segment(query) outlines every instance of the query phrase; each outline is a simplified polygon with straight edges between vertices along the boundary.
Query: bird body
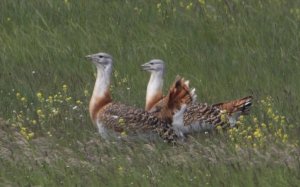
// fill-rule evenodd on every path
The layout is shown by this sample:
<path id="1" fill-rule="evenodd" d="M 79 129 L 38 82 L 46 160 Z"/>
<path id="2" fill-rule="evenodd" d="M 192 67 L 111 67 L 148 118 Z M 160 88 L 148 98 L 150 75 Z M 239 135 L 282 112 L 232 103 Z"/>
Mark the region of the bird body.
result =
<path id="1" fill-rule="evenodd" d="M 250 109 L 251 105 L 252 95 L 244 98 L 232 101 L 220 103 L 213 105 L 209 105 L 205 103 L 195 103 L 188 105 L 186 110 L 184 113 L 183 123 L 174 124 L 177 134 L 182 135 L 187 134 L 195 132 L 201 132 L 205 131 L 212 130 L 218 126 L 225 128 L 229 126 L 235 126 L 237 120 L 240 115 L 244 115 L 248 113 Z M 163 102 L 164 98 L 162 91 L 162 86 L 153 86 L 156 85 L 163 85 L 163 77 L 165 69 L 165 66 L 163 61 L 159 59 L 154 59 L 142 65 L 143 70 L 145 70 L 151 73 L 150 79 L 147 86 L 147 92 L 145 110 L 150 111 L 150 112 L 155 111 L 158 106 L 158 109 Z M 227 114 L 225 120 L 221 118 L 223 114 Z M 188 84 L 188 82 L 185 83 Z"/>

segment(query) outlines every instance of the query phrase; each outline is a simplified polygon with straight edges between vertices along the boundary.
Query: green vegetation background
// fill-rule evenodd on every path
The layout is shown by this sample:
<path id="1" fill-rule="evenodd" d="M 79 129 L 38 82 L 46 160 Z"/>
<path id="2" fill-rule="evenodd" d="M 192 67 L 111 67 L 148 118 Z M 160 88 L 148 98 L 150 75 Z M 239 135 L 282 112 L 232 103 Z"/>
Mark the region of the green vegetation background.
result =
<path id="1" fill-rule="evenodd" d="M 197 89 L 198 101 L 203 102 L 214 103 L 253 94 L 256 102 L 270 95 L 274 100 L 274 110 L 287 117 L 287 123 L 296 125 L 296 130 L 288 133 L 297 139 L 299 133 L 300 73 L 300 1 L 290 0 L 263 0 L 248 1 L 242 0 L 180 1 L 164 0 L 158 1 L 54 0 L 39 0 L 21 1 L 1 0 L 0 8 L 0 117 L 6 119 L 11 119 L 14 111 L 18 111 L 21 107 L 15 92 L 21 92 L 29 102 L 37 103 L 36 96 L 38 92 L 49 94 L 59 91 L 64 83 L 68 86 L 70 97 L 79 98 L 84 95 L 84 90 L 93 90 L 95 70 L 92 64 L 84 59 L 85 55 L 101 51 L 113 54 L 116 73 L 114 74 L 112 91 L 114 100 L 137 106 L 143 107 L 147 82 L 149 75 L 141 71 L 139 65 L 153 58 L 163 59 L 167 65 L 165 90 L 178 73 L 191 81 L 191 85 Z M 37 141 L 30 142 L 18 136 L 25 145 L 2 140 L 1 145 L 11 145 L 12 160 L 8 162 L 1 157 L 0 182 L 7 185 L 73 185 L 158 186 L 188 186 L 192 185 L 231 186 L 299 186 L 299 157 L 293 169 L 284 165 L 284 158 L 278 166 L 271 161 L 270 163 L 256 155 L 245 162 L 232 149 L 228 150 L 218 138 L 207 139 L 202 137 L 191 146 L 176 148 L 163 144 L 148 145 L 149 149 L 145 145 L 125 143 L 107 144 L 100 141 L 95 129 L 91 124 L 86 110 L 82 110 L 83 119 L 69 123 L 62 122 L 60 134 Z M 55 161 L 47 161 L 43 152 L 39 150 L 27 152 L 21 149 L 26 145 L 30 149 L 44 147 Z M 227 151 L 220 153 L 215 150 L 211 153 L 216 160 L 212 161 L 204 156 L 211 154 L 206 151 L 205 146 Z M 254 103 L 253 114 L 259 116 L 260 112 Z M 59 121 L 48 121 L 55 128 L 60 125 Z M 8 135 L 10 131 L 6 129 L 2 137 L 16 137 Z M 198 148 L 203 151 L 190 152 L 191 147 Z M 232 159 L 220 159 L 218 154 Z M 87 107 L 88 100 L 84 100 L 82 105 Z M 82 151 L 91 146 L 92 151 Z M 20 153 L 28 156 L 19 158 Z"/>

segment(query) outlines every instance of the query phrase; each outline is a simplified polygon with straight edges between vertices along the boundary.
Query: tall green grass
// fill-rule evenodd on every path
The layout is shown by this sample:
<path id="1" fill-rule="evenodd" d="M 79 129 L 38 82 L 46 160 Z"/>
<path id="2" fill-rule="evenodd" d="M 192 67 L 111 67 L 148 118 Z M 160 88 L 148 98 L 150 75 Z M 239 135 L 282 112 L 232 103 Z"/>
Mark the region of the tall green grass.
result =
<path id="1" fill-rule="evenodd" d="M 85 55 L 102 51 L 107 52 L 113 55 L 118 76 L 113 76 L 113 99 L 143 108 L 148 75 L 141 71 L 139 65 L 153 58 L 161 58 L 167 63 L 165 90 L 178 73 L 191 81 L 191 86 L 196 87 L 199 101 L 213 103 L 253 94 L 256 101 L 267 96 L 274 98 L 274 110 L 286 116 L 288 124 L 293 124 L 299 128 L 299 116 L 300 90 L 299 86 L 300 58 L 300 2 L 291 0 L 243 1 L 245 0 L 207 1 L 149 1 L 43 0 L 17 1 L 1 0 L 0 5 L 0 118 L 11 119 L 15 111 L 20 110 L 22 106 L 16 96 L 17 91 L 22 93 L 33 106 L 39 106 L 36 97 L 38 91 L 48 96 L 60 90 L 63 84 L 68 85 L 72 98 L 81 98 L 85 90 L 92 90 L 95 80 L 93 65 L 84 59 Z M 296 155 L 291 158 L 295 167 L 290 169 L 283 159 L 276 160 L 270 159 L 270 163 L 265 163 L 269 154 L 280 157 L 277 153 L 268 153 L 269 149 L 261 154 L 266 160 L 260 160 L 259 153 L 255 154 L 250 151 L 248 157 L 232 163 L 222 157 L 239 158 L 233 148 L 221 153 L 210 152 L 215 146 L 221 150 L 227 149 L 218 144 L 220 139 L 203 138 L 212 143 L 203 144 L 201 137 L 189 146 L 173 148 L 167 145 L 156 143 L 153 153 L 144 148 L 144 144 L 120 144 L 114 145 L 102 143 L 90 121 L 86 110 L 82 110 L 84 118 L 79 121 L 67 122 L 62 119 L 49 121 L 48 125 L 52 131 L 59 129 L 59 133 L 51 137 L 46 136 L 37 138 L 48 138 L 50 143 L 59 147 L 46 147 L 48 151 L 55 150 L 60 158 L 53 158 L 51 163 L 32 163 L 30 159 L 25 158 L 20 161 L 12 160 L 8 162 L 1 158 L 0 180 L 3 184 L 22 185 L 100 185 L 123 186 L 134 182 L 134 186 L 165 186 L 177 184 L 179 186 L 203 185 L 220 186 L 286 186 L 297 186 L 299 182 L 299 160 Z M 96 140 L 97 143 L 89 154 L 94 156 L 115 158 L 96 162 L 92 159 L 87 159 L 86 153 L 78 147 L 78 142 L 85 145 Z M 68 157 L 63 154 L 70 149 L 69 156 L 79 163 L 86 163 L 96 166 L 68 165 Z M 173 156 L 177 153 L 184 163 L 177 165 L 177 160 L 169 161 L 165 156 Z M 31 140 L 28 144 L 39 150 L 45 147 Z M 260 109 L 254 104 L 252 113 L 258 116 L 262 115 Z M 216 154 L 216 162 L 202 158 L 211 154 Z M 200 151 L 188 152 L 194 144 Z M 45 157 L 33 151 L 32 157 Z M 126 155 L 133 160 L 133 164 L 129 164 Z M 294 152 L 281 148 L 286 154 Z M 9 142 L 0 142 L 6 147 Z M 288 133 L 293 137 L 293 131 Z M 235 146 L 228 142 L 228 146 Z"/>

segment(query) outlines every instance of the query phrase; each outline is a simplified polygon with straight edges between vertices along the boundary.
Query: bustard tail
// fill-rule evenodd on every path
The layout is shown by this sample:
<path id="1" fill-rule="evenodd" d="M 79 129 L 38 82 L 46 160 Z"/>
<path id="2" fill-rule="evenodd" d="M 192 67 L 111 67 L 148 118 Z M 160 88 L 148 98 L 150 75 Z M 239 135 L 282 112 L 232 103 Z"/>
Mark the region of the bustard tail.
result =
<path id="1" fill-rule="evenodd" d="M 212 106 L 219 108 L 220 110 L 224 110 L 228 113 L 231 114 L 236 112 L 240 112 L 241 115 L 245 115 L 249 114 L 251 106 L 252 106 L 252 101 L 253 97 L 252 96 L 249 96 L 239 99 L 227 102 L 223 102 L 215 104 Z"/>
<path id="2" fill-rule="evenodd" d="M 235 126 L 238 119 L 240 115 L 245 115 L 249 114 L 252 103 L 253 96 L 248 96 L 243 98 L 227 102 L 218 103 L 213 105 L 213 106 L 218 108 L 228 114 L 229 121 L 231 126 Z"/>

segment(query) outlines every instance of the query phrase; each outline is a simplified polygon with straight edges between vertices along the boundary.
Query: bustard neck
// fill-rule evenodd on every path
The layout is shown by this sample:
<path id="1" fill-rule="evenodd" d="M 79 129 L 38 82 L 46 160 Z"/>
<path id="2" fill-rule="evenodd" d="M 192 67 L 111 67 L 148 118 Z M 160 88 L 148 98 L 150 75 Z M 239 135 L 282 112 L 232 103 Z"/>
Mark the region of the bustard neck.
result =
<path id="1" fill-rule="evenodd" d="M 112 101 L 109 89 L 110 83 L 111 74 L 112 70 L 112 68 L 111 66 L 105 70 L 100 68 L 97 68 L 97 74 L 96 81 L 94 87 L 93 93 L 90 102 L 89 107 L 90 117 L 92 118 L 93 122 L 96 122 L 97 119 L 97 115 L 102 108 L 106 105 Z"/>
<path id="2" fill-rule="evenodd" d="M 148 83 L 146 97 L 146 104 L 145 108 L 147 111 L 151 109 L 158 101 L 162 99 L 163 95 L 163 83 L 164 73 L 163 71 L 160 71 L 156 72 L 152 72 Z"/>

